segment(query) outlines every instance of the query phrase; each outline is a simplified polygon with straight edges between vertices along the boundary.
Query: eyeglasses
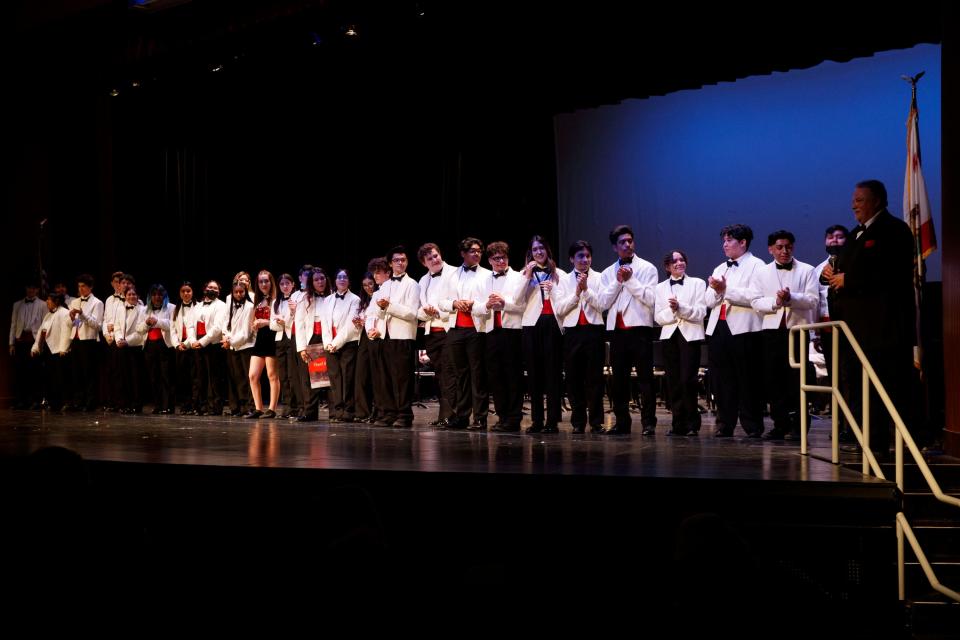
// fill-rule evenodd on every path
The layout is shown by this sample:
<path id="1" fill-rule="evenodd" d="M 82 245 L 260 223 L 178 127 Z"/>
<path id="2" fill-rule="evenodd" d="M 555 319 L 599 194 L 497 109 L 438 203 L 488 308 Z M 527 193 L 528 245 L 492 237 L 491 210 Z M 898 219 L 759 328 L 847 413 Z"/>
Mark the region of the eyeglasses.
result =
<path id="1" fill-rule="evenodd" d="M 390 261 L 393 263 L 402 263 L 407 262 L 407 258 L 405 257 L 396 257 L 398 258 L 394 258 Z"/>
<path id="2" fill-rule="evenodd" d="M 493 256 L 489 257 L 490 262 L 491 261 L 500 262 L 506 261 L 508 257 L 501 255 L 496 255 L 498 256 Z"/>
<path id="3" fill-rule="evenodd" d="M 482 252 L 481 248 L 473 248 L 469 249 L 464 253 L 476 254 L 480 255 Z"/>

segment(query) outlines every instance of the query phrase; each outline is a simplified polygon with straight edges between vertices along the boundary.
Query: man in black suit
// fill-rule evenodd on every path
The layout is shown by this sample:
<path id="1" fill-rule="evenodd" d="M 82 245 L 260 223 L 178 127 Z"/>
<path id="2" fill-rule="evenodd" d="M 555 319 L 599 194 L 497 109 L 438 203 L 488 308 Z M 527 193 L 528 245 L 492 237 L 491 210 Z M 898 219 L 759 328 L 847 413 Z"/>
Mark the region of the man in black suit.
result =
<path id="1" fill-rule="evenodd" d="M 906 421 L 910 418 L 911 380 L 915 331 L 915 301 L 912 281 L 913 261 L 913 236 L 907 224 L 887 212 L 887 193 L 882 181 L 868 180 L 857 184 L 853 195 L 852 208 L 859 225 L 851 231 L 834 267 L 824 267 L 823 276 L 831 288 L 830 312 L 833 319 L 846 321 L 901 416 Z M 870 408 L 871 422 L 871 446 L 879 460 L 889 459 L 889 431 L 891 423 L 878 397 L 872 391 Z M 844 351 L 842 356 L 850 380 L 859 380 L 861 366 L 845 340 L 840 343 Z M 860 384 L 851 384 L 851 410 L 859 422 L 861 417 Z"/>

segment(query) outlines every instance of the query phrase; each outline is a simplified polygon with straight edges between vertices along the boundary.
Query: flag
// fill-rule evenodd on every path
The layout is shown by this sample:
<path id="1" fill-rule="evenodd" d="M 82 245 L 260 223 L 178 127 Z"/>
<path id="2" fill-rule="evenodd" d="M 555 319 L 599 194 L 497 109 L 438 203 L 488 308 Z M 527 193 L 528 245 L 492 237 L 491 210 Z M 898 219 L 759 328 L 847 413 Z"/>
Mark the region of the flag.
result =
<path id="1" fill-rule="evenodd" d="M 916 240 L 917 254 L 920 260 L 927 258 L 937 247 L 930 206 L 924 179 L 921 170 L 921 157 L 919 135 L 918 112 L 916 100 L 916 90 L 915 85 L 907 123 L 907 155 L 903 199 L 903 207 L 904 219 L 913 231 Z"/>
<path id="2" fill-rule="evenodd" d="M 928 196 L 921 169 L 921 158 L 919 134 L 918 111 L 916 97 L 916 85 L 923 72 L 912 78 L 906 78 L 912 84 L 912 98 L 907 123 L 907 137 L 906 141 L 907 153 L 903 199 L 903 212 L 905 222 L 909 225 L 914 237 L 914 285 L 915 291 L 917 343 L 914 349 L 914 364 L 923 378 L 922 360 L 921 317 L 922 290 L 925 279 L 925 268 L 924 261 L 937 247 L 935 234 Z"/>

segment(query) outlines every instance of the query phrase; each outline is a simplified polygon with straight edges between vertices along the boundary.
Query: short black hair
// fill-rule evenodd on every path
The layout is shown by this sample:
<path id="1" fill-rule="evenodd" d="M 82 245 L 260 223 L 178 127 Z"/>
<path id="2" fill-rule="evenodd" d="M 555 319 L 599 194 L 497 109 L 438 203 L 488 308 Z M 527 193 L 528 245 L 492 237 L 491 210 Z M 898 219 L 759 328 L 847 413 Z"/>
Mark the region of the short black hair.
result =
<path id="1" fill-rule="evenodd" d="M 480 239 L 473 237 L 466 237 L 460 242 L 459 246 L 460 253 L 468 252 L 473 245 L 479 245 L 482 253 L 484 247 L 483 243 Z"/>
<path id="2" fill-rule="evenodd" d="M 724 238 L 728 235 L 738 241 L 745 240 L 748 249 L 754 237 L 752 229 L 748 225 L 740 224 L 734 224 L 723 227 L 720 232 L 720 237 Z"/>
<path id="3" fill-rule="evenodd" d="M 843 225 L 839 224 L 835 224 L 830 226 L 826 228 L 824 235 L 827 236 L 832 234 L 838 231 L 842 231 L 845 237 L 849 235 L 849 230 Z"/>
<path id="4" fill-rule="evenodd" d="M 611 245 L 616 245 L 618 240 L 621 235 L 628 234 L 633 238 L 635 238 L 634 232 L 630 226 L 626 225 L 617 225 L 610 231 L 609 237 Z"/>
<path id="5" fill-rule="evenodd" d="M 573 258 L 581 249 L 585 249 L 589 252 L 592 258 L 593 251 L 592 246 L 588 241 L 584 240 L 577 240 L 571 244 L 568 250 L 568 257 Z"/>
<path id="6" fill-rule="evenodd" d="M 689 264 L 688 258 L 686 253 L 680 249 L 673 249 L 664 255 L 662 263 L 665 268 L 666 268 L 673 264 L 674 260 L 673 255 L 675 253 L 679 253 L 682 257 L 684 261 Z"/>
<path id="7" fill-rule="evenodd" d="M 385 258 L 388 263 L 392 262 L 392 259 L 395 254 L 401 254 L 407 257 L 407 251 L 403 245 L 398 245 L 393 247 L 386 253 Z"/>
<path id="8" fill-rule="evenodd" d="M 87 273 L 84 273 L 77 276 L 76 280 L 78 284 L 84 284 L 92 288 L 95 282 L 93 276 Z"/>
<path id="9" fill-rule="evenodd" d="M 778 239 L 787 239 L 792 245 L 796 242 L 794 234 L 790 231 L 781 229 L 773 232 L 768 235 L 768 240 L 767 247 L 773 246 Z"/>

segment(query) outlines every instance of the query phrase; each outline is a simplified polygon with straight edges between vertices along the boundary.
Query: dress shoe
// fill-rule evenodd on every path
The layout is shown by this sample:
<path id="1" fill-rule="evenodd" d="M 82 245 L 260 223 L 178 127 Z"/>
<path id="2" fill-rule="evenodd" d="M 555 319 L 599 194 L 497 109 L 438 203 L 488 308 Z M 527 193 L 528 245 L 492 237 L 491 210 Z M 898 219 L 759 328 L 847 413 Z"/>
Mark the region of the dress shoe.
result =
<path id="1" fill-rule="evenodd" d="M 151 411 L 152 415 L 160 415 L 161 413 L 161 409 L 157 407 L 156 407 Z"/>
<path id="2" fill-rule="evenodd" d="M 318 421 L 318 417 L 312 417 L 305 415 L 301 415 L 297 417 L 296 418 L 296 422 L 314 422 Z"/>
<path id="3" fill-rule="evenodd" d="M 327 421 L 331 424 L 334 424 L 342 422 L 341 418 L 336 417 L 332 417 Z"/>
<path id="4" fill-rule="evenodd" d="M 353 416 L 344 416 L 339 419 L 343 423 L 353 423 L 355 420 Z"/>
<path id="5" fill-rule="evenodd" d="M 754 431 L 748 432 L 747 437 L 751 439 L 760 439 L 763 437 L 763 433 L 764 433 L 762 429 Z"/>
<path id="6" fill-rule="evenodd" d="M 727 438 L 732 437 L 733 432 L 723 428 L 717 428 L 714 432 L 714 436 L 718 438 Z"/>
<path id="7" fill-rule="evenodd" d="M 655 436 L 656 432 L 654 427 L 644 427 L 642 431 L 642 435 L 645 436 Z"/>
<path id="8" fill-rule="evenodd" d="M 535 423 L 528 427 L 525 432 L 529 434 L 539 433 L 543 431 L 544 427 L 542 424 Z"/>
<path id="9" fill-rule="evenodd" d="M 259 410 L 254 410 L 249 412 L 243 416 L 246 419 L 258 419 L 263 416 L 263 412 Z"/>
<path id="10" fill-rule="evenodd" d="M 393 425 L 393 421 L 385 419 L 379 419 L 373 422 L 373 426 L 382 427 L 389 427 Z"/>
<path id="11" fill-rule="evenodd" d="M 801 438 L 799 429 L 794 430 L 790 430 L 784 434 L 784 439 L 788 441 L 794 441 L 799 442 Z"/>
<path id="12" fill-rule="evenodd" d="M 605 428 L 601 425 L 592 425 L 591 428 L 591 432 L 594 433 L 602 433 L 604 429 Z"/>
<path id="13" fill-rule="evenodd" d="M 574 426 L 572 430 L 573 435 L 574 434 L 581 434 L 585 433 L 585 427 L 583 426 Z"/>
<path id="14" fill-rule="evenodd" d="M 672 429 L 666 432 L 666 436 L 680 437 L 684 437 L 689 434 L 680 430 Z"/>
<path id="15" fill-rule="evenodd" d="M 433 427 L 440 427 L 443 422 L 445 427 L 445 419 L 438 419 L 428 422 L 428 426 Z"/>
<path id="16" fill-rule="evenodd" d="M 163 409 L 159 411 L 160 416 L 161 415 L 170 415 L 172 414 L 172 410 L 170 409 Z"/>
<path id="17" fill-rule="evenodd" d="M 264 419 L 273 419 L 277 417 L 277 416 L 276 412 L 270 409 L 268 409 L 263 412 L 261 417 Z"/>
<path id="18" fill-rule="evenodd" d="M 786 434 L 785 430 L 775 427 L 768 432 L 762 435 L 762 439 L 768 441 L 783 440 Z"/>
<path id="19" fill-rule="evenodd" d="M 294 415 L 288 412 L 287 412 L 280 414 L 276 417 L 279 419 L 287 419 L 295 417 Z"/>
<path id="20" fill-rule="evenodd" d="M 554 434 L 559 433 L 558 425 L 554 424 L 548 424 L 543 427 L 542 433 L 547 434 Z"/>
<path id="21" fill-rule="evenodd" d="M 603 430 L 602 433 L 606 435 L 625 435 L 630 433 L 630 429 L 622 427 L 613 426 Z"/>
<path id="22" fill-rule="evenodd" d="M 399 419 L 391 425 L 395 428 L 412 428 L 412 422 L 408 420 L 403 419 Z"/>
<path id="23" fill-rule="evenodd" d="M 499 422 L 491 427 L 491 431 L 504 433 L 513 432 L 520 432 L 520 425 L 510 425 Z"/>

